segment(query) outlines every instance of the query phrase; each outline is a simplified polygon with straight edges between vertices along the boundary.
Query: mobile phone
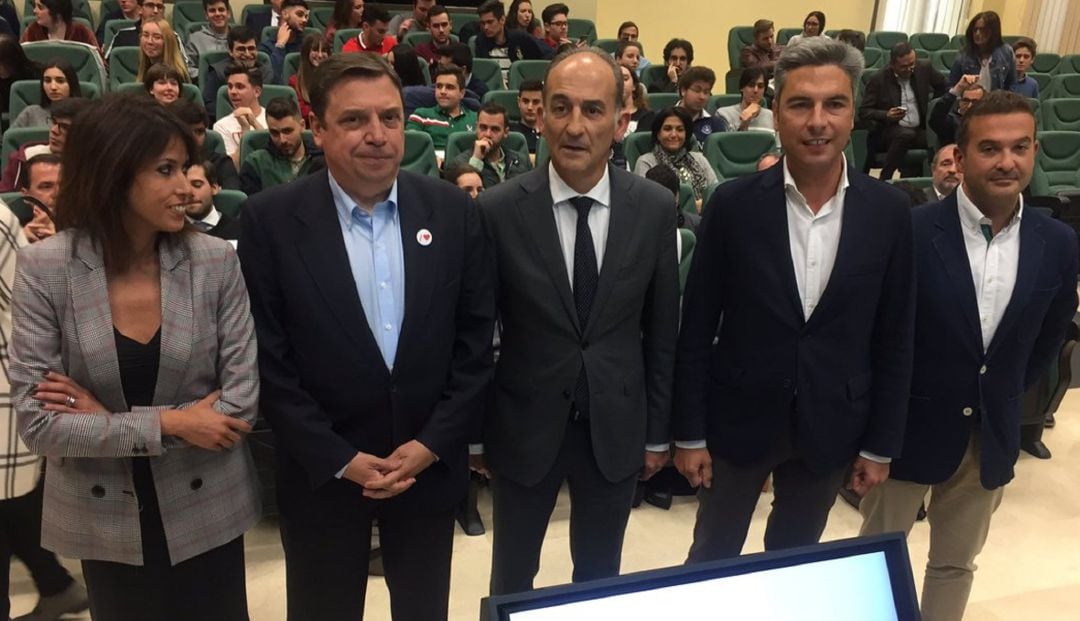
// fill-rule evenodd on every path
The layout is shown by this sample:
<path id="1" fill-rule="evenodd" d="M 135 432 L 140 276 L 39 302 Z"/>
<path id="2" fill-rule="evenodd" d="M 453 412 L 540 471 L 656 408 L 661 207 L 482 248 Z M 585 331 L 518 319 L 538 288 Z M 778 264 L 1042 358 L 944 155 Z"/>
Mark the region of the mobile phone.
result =
<path id="1" fill-rule="evenodd" d="M 908 109 L 906 106 L 897 106 L 897 110 L 898 109 L 905 113 L 909 110 Z"/>

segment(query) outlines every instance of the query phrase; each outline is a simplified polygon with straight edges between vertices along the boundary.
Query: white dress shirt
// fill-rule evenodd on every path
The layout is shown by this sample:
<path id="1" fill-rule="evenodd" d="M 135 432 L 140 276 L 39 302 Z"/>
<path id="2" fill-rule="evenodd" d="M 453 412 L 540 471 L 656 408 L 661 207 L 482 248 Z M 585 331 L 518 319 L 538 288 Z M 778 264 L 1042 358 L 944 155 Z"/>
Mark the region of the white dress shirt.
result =
<path id="1" fill-rule="evenodd" d="M 785 158 L 783 165 L 787 218 L 790 248 L 798 291 L 802 304 L 804 320 L 808 320 L 817 306 L 828 283 L 835 261 L 840 238 L 844 201 L 849 184 L 845 158 L 840 180 L 835 195 L 823 204 L 817 214 L 813 213 L 790 173 Z"/>
<path id="2" fill-rule="evenodd" d="M 991 221 L 980 211 L 966 194 L 962 185 L 957 188 L 957 199 L 961 228 L 973 280 L 978 308 L 983 347 L 985 352 L 991 342 L 1012 296 L 1018 271 L 1020 247 L 1020 225 L 1023 208 L 1023 197 L 1020 196 L 1017 210 L 1008 224 L 988 241 L 982 229 L 983 225 L 991 226 Z"/>
<path id="3" fill-rule="evenodd" d="M 239 148 L 242 139 L 243 131 L 239 122 L 234 115 L 230 112 L 213 124 L 213 130 L 217 132 L 221 135 L 227 155 L 231 157 Z M 256 117 L 256 121 L 260 128 L 265 129 L 267 125 L 265 108 L 261 107 Z"/>
<path id="4" fill-rule="evenodd" d="M 556 228 L 571 287 L 573 289 L 574 258 L 578 213 L 569 200 L 581 195 L 567 184 L 558 174 L 553 166 L 549 161 L 549 188 L 552 199 Z M 583 195 L 593 199 L 594 203 L 588 217 L 588 224 L 592 234 L 598 271 L 602 268 L 610 219 L 611 196 L 609 171 L 605 167 L 603 175 L 599 182 Z"/>
<path id="5" fill-rule="evenodd" d="M 900 89 L 901 94 L 900 105 L 906 108 L 905 116 L 898 121 L 899 126 L 907 128 L 917 128 L 919 125 L 919 107 L 912 83 L 912 76 L 906 79 L 896 76 Z"/>

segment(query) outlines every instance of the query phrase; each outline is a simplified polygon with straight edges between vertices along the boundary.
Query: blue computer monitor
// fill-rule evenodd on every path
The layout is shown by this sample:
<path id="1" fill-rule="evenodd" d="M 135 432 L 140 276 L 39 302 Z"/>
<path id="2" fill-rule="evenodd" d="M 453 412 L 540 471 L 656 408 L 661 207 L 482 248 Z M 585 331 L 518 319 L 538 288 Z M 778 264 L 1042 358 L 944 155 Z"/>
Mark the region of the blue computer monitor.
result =
<path id="1" fill-rule="evenodd" d="M 900 533 L 851 539 L 787 550 L 748 555 L 723 561 L 641 572 L 587 583 L 546 588 L 530 592 L 485 598 L 481 603 L 481 621 L 621 621 L 704 618 L 722 620 L 783 621 L 918 621 L 920 617 L 912 572 L 905 540 Z"/>

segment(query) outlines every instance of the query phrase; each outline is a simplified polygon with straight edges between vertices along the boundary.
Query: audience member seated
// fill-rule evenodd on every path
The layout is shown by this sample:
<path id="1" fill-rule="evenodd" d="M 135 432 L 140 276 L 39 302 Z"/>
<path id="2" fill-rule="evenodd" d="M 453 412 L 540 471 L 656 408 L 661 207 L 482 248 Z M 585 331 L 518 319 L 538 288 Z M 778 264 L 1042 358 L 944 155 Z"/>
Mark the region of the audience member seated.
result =
<path id="1" fill-rule="evenodd" d="M 1027 72 L 1031 67 L 1034 58 L 1037 53 L 1037 46 L 1034 40 L 1028 37 L 1022 37 L 1012 44 L 1016 69 L 1016 79 L 1010 88 L 1012 91 L 1033 99 L 1039 99 L 1039 84 L 1033 79 L 1027 77 Z"/>
<path id="2" fill-rule="evenodd" d="M 977 82 L 977 77 L 973 75 L 962 75 L 956 85 L 943 95 L 938 103 L 930 113 L 929 125 L 938 136 L 940 144 L 947 144 L 956 142 L 956 134 L 962 119 L 971 105 L 982 99 L 986 92 L 982 85 Z"/>
<path id="3" fill-rule="evenodd" d="M 869 153 L 885 150 L 885 158 L 880 175 L 881 180 L 891 179 L 895 171 L 900 170 L 903 177 L 921 176 L 922 163 L 912 164 L 906 169 L 905 158 L 909 149 L 924 149 L 928 146 L 926 133 L 928 102 L 944 94 L 947 86 L 943 76 L 926 61 L 917 60 L 916 52 L 908 42 L 899 42 L 891 48 L 889 64 L 872 76 L 866 85 L 858 117 L 869 129 Z"/>
<path id="4" fill-rule="evenodd" d="M 907 195 L 911 203 L 912 208 L 921 205 L 930 202 L 923 188 L 917 186 L 909 181 L 900 180 L 892 184 L 895 188 L 899 189 Z"/>
<path id="5" fill-rule="evenodd" d="M 52 40 L 72 41 L 87 44 L 99 49 L 99 44 L 93 31 L 84 24 L 74 21 L 72 0 L 36 0 L 33 7 L 34 22 L 30 23 L 22 33 L 21 42 L 28 42 Z"/>
<path id="6" fill-rule="evenodd" d="M 939 149 L 935 154 L 932 165 L 932 185 L 924 190 L 928 201 L 935 202 L 943 200 L 955 190 L 963 180 L 963 176 L 957 165 L 955 144 L 947 144 Z"/>
<path id="7" fill-rule="evenodd" d="M 756 21 L 753 27 L 754 41 L 742 48 L 740 55 L 740 67 L 760 67 L 764 68 L 771 80 L 773 70 L 783 48 L 774 44 L 775 35 L 774 24 L 771 20 L 761 19 Z"/>
<path id="8" fill-rule="evenodd" d="M 617 63 L 630 69 L 636 73 L 640 74 L 640 62 L 643 55 L 643 47 L 638 41 L 620 41 L 617 45 L 614 54 L 614 58 Z"/>
<path id="9" fill-rule="evenodd" d="M 332 48 L 336 32 L 340 29 L 360 29 L 365 4 L 364 0 L 335 0 L 332 16 L 324 31 L 324 41 L 328 47 Z"/>
<path id="10" fill-rule="evenodd" d="M 411 46 L 404 44 L 398 44 L 387 54 L 386 59 L 394 68 L 404 87 L 413 86 L 426 86 L 427 82 L 420 65 L 420 61 L 416 52 Z"/>
<path id="11" fill-rule="evenodd" d="M 408 117 L 406 129 L 424 131 L 430 135 L 441 160 L 441 152 L 445 150 L 449 134 L 461 131 L 473 132 L 476 126 L 477 114 L 461 105 L 464 95 L 465 79 L 463 70 L 455 65 L 440 65 L 434 69 L 432 78 L 434 83 L 437 106 L 418 108 Z"/>
<path id="12" fill-rule="evenodd" d="M 275 27 L 279 26 L 280 22 L 283 0 L 269 0 L 270 12 L 249 12 L 244 24 L 248 28 L 257 35 L 265 28 L 273 26 Z"/>
<path id="13" fill-rule="evenodd" d="M 240 190 L 240 180 L 236 165 L 228 155 L 214 151 L 206 142 L 206 136 L 208 129 L 206 111 L 199 103 L 184 99 L 180 99 L 169 108 L 190 128 L 198 147 L 200 159 L 209 162 L 214 176 L 219 184 L 223 189 Z"/>
<path id="14" fill-rule="evenodd" d="M 399 14 L 395 15 L 390 21 L 388 25 L 389 32 L 393 33 L 400 42 L 404 39 L 404 35 L 410 32 L 422 32 L 428 29 L 429 21 L 429 11 L 435 4 L 435 0 L 413 0 L 413 7 L 411 15 Z"/>
<path id="15" fill-rule="evenodd" d="M 325 60 L 329 57 L 331 47 L 326 43 L 325 39 L 313 33 L 305 37 L 302 47 L 297 72 L 289 78 L 288 83 L 297 93 L 301 115 L 306 128 L 310 118 L 311 111 L 309 94 L 313 87 L 315 69 Z"/>
<path id="16" fill-rule="evenodd" d="M 974 76 L 985 91 L 1004 89 L 1010 91 L 1017 78 L 1017 74 L 1014 54 L 1012 48 L 1003 41 L 1000 18 L 995 11 L 985 11 L 975 15 L 970 21 L 964 36 L 964 44 L 955 60 L 948 79 L 950 83 L 956 83 L 964 76 Z"/>
<path id="17" fill-rule="evenodd" d="M 185 174 L 193 191 L 194 201 L 186 206 L 187 219 L 198 229 L 209 235 L 231 241 L 238 240 L 240 229 L 239 220 L 217 210 L 214 204 L 214 199 L 222 189 L 216 177 L 213 165 L 208 161 L 192 163 Z"/>
<path id="18" fill-rule="evenodd" d="M 297 53 L 301 51 L 304 34 L 310 15 L 306 0 L 284 0 L 281 10 L 281 18 L 277 32 L 260 43 L 260 50 L 267 54 L 270 58 L 273 69 L 273 83 L 280 84 L 284 82 L 283 75 L 285 56 L 290 53 Z"/>
<path id="19" fill-rule="evenodd" d="M 701 152 L 691 150 L 691 134 L 692 118 L 685 109 L 678 107 L 664 109 L 657 113 L 652 125 L 653 149 L 638 158 L 633 172 L 643 177 L 651 167 L 666 166 L 676 172 L 681 182 L 692 186 L 699 210 L 703 193 L 708 186 L 719 181 L 711 165 Z"/>
<path id="20" fill-rule="evenodd" d="M 701 216 L 697 214 L 691 214 L 680 209 L 680 181 L 674 170 L 666 166 L 654 166 L 645 173 L 644 177 L 659 184 L 672 193 L 677 217 L 677 228 L 695 231 L 700 223 Z M 677 259 L 682 257 L 682 237 L 676 230 Z"/>
<path id="21" fill-rule="evenodd" d="M 397 45 L 396 37 L 388 35 L 390 16 L 386 10 L 373 5 L 365 5 L 360 27 L 362 31 L 346 42 L 342 49 L 342 53 L 365 52 L 373 52 L 384 56 Z"/>
<path id="22" fill-rule="evenodd" d="M 287 183 L 325 167 L 322 151 L 314 143 L 313 139 L 304 136 L 304 128 L 298 107 L 291 99 L 282 97 L 270 100 L 266 108 L 266 122 L 270 137 L 268 146 L 246 155 L 240 173 L 242 190 L 250 196 L 268 188 Z"/>
<path id="23" fill-rule="evenodd" d="M 466 163 L 478 171 L 482 179 L 484 188 L 490 188 L 505 180 L 529 171 L 532 167 L 528 158 L 523 158 L 515 151 L 503 149 L 501 145 L 509 132 L 507 110 L 501 105 L 491 102 L 480 107 L 476 124 L 476 138 L 472 151 L 460 153 L 454 163 Z"/>
<path id="24" fill-rule="evenodd" d="M 259 97 L 262 91 L 263 79 L 261 71 L 256 68 L 249 68 L 242 65 L 232 65 L 226 69 L 228 99 L 233 108 L 230 114 L 224 115 L 213 125 L 213 129 L 221 135 L 225 146 L 226 154 L 239 166 L 239 146 L 243 136 L 248 131 L 266 129 L 266 113 L 259 103 Z"/>
<path id="25" fill-rule="evenodd" d="M 216 101 L 218 89 L 226 83 L 226 69 L 234 63 L 249 68 L 254 68 L 257 64 L 262 76 L 271 76 L 273 71 L 272 65 L 267 61 L 259 62 L 257 53 L 258 45 L 255 33 L 245 26 L 234 26 L 229 30 L 228 41 L 229 57 L 210 65 L 208 75 L 204 77 L 205 89 L 202 93 L 204 107 L 209 114 L 211 119 L 216 118 Z"/>
<path id="26" fill-rule="evenodd" d="M 505 11 L 501 0 L 485 0 L 479 7 L 477 11 L 479 17 L 480 33 L 476 38 L 475 49 L 477 58 L 490 58 L 498 61 L 503 72 L 504 83 L 512 61 L 531 59 L 535 60 L 551 58 L 551 50 L 537 39 L 522 30 L 505 28 L 506 18 Z"/>
<path id="27" fill-rule="evenodd" d="M 706 140 L 711 134 L 726 131 L 728 128 L 726 123 L 721 117 L 710 115 L 706 109 L 716 78 L 715 73 L 709 68 L 702 66 L 696 66 L 688 69 L 681 77 L 679 83 L 679 89 L 680 101 L 675 105 L 683 107 L 693 118 L 692 132 L 700 147 L 703 147 Z"/>
<path id="28" fill-rule="evenodd" d="M 637 42 L 639 39 L 639 29 L 636 23 L 632 21 L 624 21 L 619 27 L 617 33 L 616 40 L 620 42 Z M 644 52 L 642 47 L 641 56 L 638 62 L 637 71 L 640 77 L 642 71 L 651 64 L 644 56 Z"/>
<path id="29" fill-rule="evenodd" d="M 10 90 L 13 83 L 20 80 L 38 80 L 42 77 L 40 67 L 26 56 L 25 51 L 14 35 L 0 35 L 0 111 L 10 111 Z"/>
<path id="30" fill-rule="evenodd" d="M 801 33 L 794 35 L 788 40 L 787 45 L 794 45 L 806 38 L 821 36 L 825 29 L 826 18 L 823 12 L 819 11 L 813 11 L 808 14 L 804 20 L 803 29 Z"/>
<path id="31" fill-rule="evenodd" d="M 27 161 L 24 174 L 20 178 L 19 189 L 25 201 L 32 206 L 33 217 L 23 228 L 24 235 L 31 244 L 56 234 L 53 218 L 56 197 L 59 189 L 61 166 L 60 156 L 50 152 L 33 156 Z"/>
<path id="32" fill-rule="evenodd" d="M 859 31 L 851 29 L 842 29 L 837 34 L 836 39 L 854 47 L 861 52 L 865 50 L 866 42 L 865 35 Z"/>
<path id="33" fill-rule="evenodd" d="M 150 95 L 161 104 L 168 105 L 175 103 L 181 93 L 182 77 L 171 67 L 160 62 L 150 67 L 143 79 L 143 86 Z"/>
<path id="34" fill-rule="evenodd" d="M 521 30 L 534 37 L 541 38 L 544 36 L 544 29 L 539 19 L 536 17 L 530 0 L 513 0 L 509 6 L 507 13 L 509 17 L 505 27 L 509 29 Z"/>
<path id="35" fill-rule="evenodd" d="M 479 173 L 471 166 L 467 163 L 453 162 L 449 162 L 444 168 L 442 175 L 444 180 L 448 181 L 469 194 L 474 199 L 485 189 Z"/>
<path id="36" fill-rule="evenodd" d="M 728 131 L 740 131 L 753 130 L 774 132 L 775 128 L 772 111 L 764 106 L 763 98 L 767 85 L 767 73 L 763 67 L 751 67 L 743 69 L 740 75 L 739 85 L 741 96 L 740 103 L 717 109 L 715 115 L 723 119 L 727 125 Z"/>
<path id="37" fill-rule="evenodd" d="M 136 0 L 118 0 L 116 8 L 106 11 L 100 17 L 97 31 L 95 33 L 96 38 L 100 45 L 105 46 L 105 30 L 109 21 L 116 20 L 129 20 L 138 21 L 140 18 L 140 6 Z M 104 10 L 104 4 L 101 9 Z"/>
<path id="38" fill-rule="evenodd" d="M 428 13 L 427 29 L 432 39 L 416 46 L 415 50 L 418 55 L 432 65 L 438 62 L 438 49 L 453 43 L 452 35 L 452 21 L 451 16 L 445 6 L 435 4 Z"/>
<path id="39" fill-rule="evenodd" d="M 140 43 L 140 31 L 143 23 L 164 18 L 165 8 L 164 0 L 145 0 L 137 1 L 138 7 L 138 17 L 135 24 L 117 31 L 105 51 L 105 58 L 108 59 L 113 49 L 121 47 L 138 47 Z"/>
<path id="40" fill-rule="evenodd" d="M 28 160 L 36 155 L 43 153 L 51 153 L 59 155 L 63 152 L 67 134 L 71 127 L 73 120 L 88 102 L 85 98 L 69 97 L 58 101 L 50 106 L 49 136 L 47 142 L 32 142 L 23 144 L 16 152 L 11 155 L 0 178 L 0 192 L 6 192 L 15 191 L 21 181 L 21 177 L 25 172 L 25 165 Z"/>
<path id="41" fill-rule="evenodd" d="M 759 158 L 756 165 L 756 170 L 760 172 L 768 169 L 780 162 L 781 156 L 778 152 L 770 151 L 769 152 L 762 154 Z"/>
<path id="42" fill-rule="evenodd" d="M 647 131 L 651 126 L 654 114 L 650 109 L 642 87 L 636 73 L 624 65 L 620 65 L 620 71 L 622 75 L 623 95 L 623 110 L 630 113 L 630 120 L 626 131 L 626 135 L 639 131 Z"/>
<path id="43" fill-rule="evenodd" d="M 165 19 L 143 21 L 139 39 L 139 63 L 136 81 L 141 82 L 150 66 L 159 63 L 163 63 L 171 67 L 182 76 L 184 82 L 190 82 L 190 76 L 181 41 Z"/>
<path id="44" fill-rule="evenodd" d="M 203 0 L 204 15 L 207 23 L 198 30 L 188 35 L 185 48 L 189 65 L 189 74 L 195 79 L 198 75 L 199 58 L 203 53 L 214 51 L 228 51 L 229 20 L 231 16 L 231 7 L 228 0 Z"/>
<path id="45" fill-rule="evenodd" d="M 568 38 L 568 17 L 570 9 L 565 3 L 555 3 L 545 7 L 540 15 L 544 28 L 543 42 L 552 50 L 552 56 L 563 45 L 574 43 Z"/>
<path id="46" fill-rule="evenodd" d="M 46 127 L 49 123 L 49 110 L 55 102 L 71 97 L 82 97 L 81 89 L 77 74 L 71 64 L 63 60 L 53 60 L 44 67 L 40 82 L 40 104 L 33 104 L 25 107 L 11 123 L 11 128 L 26 127 Z"/>
<path id="47" fill-rule="evenodd" d="M 527 80 L 520 85 L 517 102 L 520 120 L 510 123 L 510 130 L 520 133 L 525 136 L 530 154 L 535 154 L 537 146 L 541 133 L 538 127 L 539 114 L 542 106 L 543 94 L 543 83 L 537 80 Z"/>
<path id="48" fill-rule="evenodd" d="M 650 93 L 677 92 L 680 78 L 693 64 L 694 52 L 692 44 L 688 40 L 675 38 L 670 40 L 664 47 L 663 52 L 664 63 L 667 68 L 666 75 L 662 78 L 645 85 Z"/>
<path id="49" fill-rule="evenodd" d="M 436 64 L 452 64 L 462 68 L 466 73 L 467 80 L 466 89 L 475 95 L 477 100 L 482 99 L 489 89 L 486 83 L 473 75 L 473 55 L 467 44 L 457 42 L 452 42 L 446 46 L 436 49 Z"/>

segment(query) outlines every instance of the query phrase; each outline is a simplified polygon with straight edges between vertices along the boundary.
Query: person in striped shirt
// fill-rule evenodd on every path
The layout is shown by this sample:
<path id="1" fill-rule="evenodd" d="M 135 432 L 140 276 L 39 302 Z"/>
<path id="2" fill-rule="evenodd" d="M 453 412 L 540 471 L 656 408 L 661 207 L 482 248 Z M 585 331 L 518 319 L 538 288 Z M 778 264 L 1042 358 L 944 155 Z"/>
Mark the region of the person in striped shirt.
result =
<path id="1" fill-rule="evenodd" d="M 456 65 L 450 64 L 436 67 L 433 71 L 432 78 L 435 90 L 437 106 L 417 108 L 408 118 L 406 129 L 424 131 L 432 137 L 436 152 L 445 151 L 449 135 L 454 132 L 475 132 L 478 113 L 462 106 L 465 90 L 465 72 Z"/>

